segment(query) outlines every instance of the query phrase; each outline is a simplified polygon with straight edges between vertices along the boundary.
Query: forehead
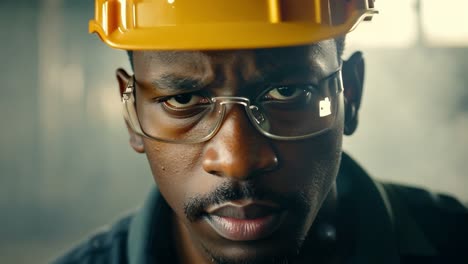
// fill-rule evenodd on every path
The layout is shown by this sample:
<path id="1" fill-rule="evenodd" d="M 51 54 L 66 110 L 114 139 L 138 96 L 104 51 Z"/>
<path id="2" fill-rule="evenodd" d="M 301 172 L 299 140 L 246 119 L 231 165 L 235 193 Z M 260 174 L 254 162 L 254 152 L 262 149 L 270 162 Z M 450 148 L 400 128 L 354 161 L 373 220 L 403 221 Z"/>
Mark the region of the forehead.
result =
<path id="1" fill-rule="evenodd" d="M 258 74 L 273 72 L 283 69 L 294 69 L 299 68 L 310 69 L 311 74 L 317 75 L 317 78 L 325 76 L 335 71 L 339 66 L 339 60 L 337 54 L 336 45 L 334 40 L 327 40 L 317 43 L 305 46 L 259 49 L 235 50 L 203 51 L 135 51 L 133 55 L 134 70 L 138 79 L 155 78 L 160 76 L 169 74 L 197 76 L 201 78 L 228 72 L 235 73 L 246 79 Z"/>

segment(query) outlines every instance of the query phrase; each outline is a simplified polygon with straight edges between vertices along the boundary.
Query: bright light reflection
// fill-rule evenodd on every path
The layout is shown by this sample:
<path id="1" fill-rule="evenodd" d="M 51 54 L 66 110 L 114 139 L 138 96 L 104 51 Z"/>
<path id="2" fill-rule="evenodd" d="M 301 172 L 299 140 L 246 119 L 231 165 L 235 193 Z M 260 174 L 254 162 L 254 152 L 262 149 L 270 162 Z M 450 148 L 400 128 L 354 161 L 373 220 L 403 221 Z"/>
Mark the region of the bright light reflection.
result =
<path id="1" fill-rule="evenodd" d="M 125 1 L 122 1 L 120 4 L 121 11 L 120 12 L 121 16 L 121 20 L 122 24 L 125 29 L 127 28 L 127 14 L 126 5 Z"/>
<path id="2" fill-rule="evenodd" d="M 430 45 L 461 45 L 465 46 L 468 45 L 468 0 L 462 0 L 438 1 L 432 0 L 422 1 L 422 9 L 423 19 L 422 24 L 426 39 Z"/>
<path id="3" fill-rule="evenodd" d="M 415 42 L 417 35 L 416 19 L 414 7 L 414 0 L 393 0 L 389 1 L 376 1 L 376 9 L 379 10 L 379 14 L 375 15 L 371 22 L 361 22 L 356 29 L 348 35 L 347 42 L 347 46 L 360 47 L 405 47 L 410 45 Z"/>
<path id="4" fill-rule="evenodd" d="M 391 1 L 376 1 L 376 7 L 381 13 L 375 16 L 371 22 L 363 22 L 352 32 L 348 36 L 347 41 L 347 45 L 350 49 L 366 47 L 382 47 L 401 48 L 410 46 L 416 43 L 419 29 L 423 31 L 425 41 L 429 45 L 442 45 L 449 46 L 453 45 L 468 46 L 468 0 L 462 0 L 439 1 L 435 0 L 421 0 L 421 29 L 418 25 L 418 15 L 416 7 L 416 0 L 393 0 Z"/>
<path id="5" fill-rule="evenodd" d="M 172 4 L 176 1 L 174 0 L 168 0 L 166 1 L 170 4 Z"/>

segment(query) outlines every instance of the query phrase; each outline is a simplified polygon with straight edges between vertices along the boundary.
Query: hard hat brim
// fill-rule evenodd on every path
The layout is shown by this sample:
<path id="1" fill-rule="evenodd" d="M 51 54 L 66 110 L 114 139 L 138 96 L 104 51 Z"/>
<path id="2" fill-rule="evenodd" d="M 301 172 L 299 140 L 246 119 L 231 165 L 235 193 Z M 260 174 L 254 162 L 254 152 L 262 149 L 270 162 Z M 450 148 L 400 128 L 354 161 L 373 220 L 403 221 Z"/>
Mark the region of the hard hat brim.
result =
<path id="1" fill-rule="evenodd" d="M 348 18 L 346 22 L 337 26 L 324 25 L 313 23 L 244 23 L 194 24 L 124 29 L 118 28 L 111 32 L 106 32 L 98 21 L 92 19 L 89 23 L 89 32 L 98 34 L 101 39 L 108 45 L 114 48 L 126 50 L 208 50 L 261 48 L 304 45 L 344 35 L 353 30 L 360 21 L 376 13 L 373 9 L 359 12 L 355 11 Z"/>

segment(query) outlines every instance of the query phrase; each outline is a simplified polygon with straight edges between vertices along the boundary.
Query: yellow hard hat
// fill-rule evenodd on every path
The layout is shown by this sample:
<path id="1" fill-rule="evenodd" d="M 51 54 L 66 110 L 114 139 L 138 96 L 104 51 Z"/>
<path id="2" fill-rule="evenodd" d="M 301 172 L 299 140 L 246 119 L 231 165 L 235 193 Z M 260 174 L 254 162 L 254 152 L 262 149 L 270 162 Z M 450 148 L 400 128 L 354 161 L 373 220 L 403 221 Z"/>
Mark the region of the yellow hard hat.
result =
<path id="1" fill-rule="evenodd" d="M 374 0 L 95 0 L 95 19 L 89 22 L 89 33 L 97 33 L 103 41 L 111 47 L 128 50 L 193 50 L 254 48 L 288 46 L 306 44 L 343 35 L 353 30 L 358 23 L 363 20 L 370 20 L 377 12 L 374 7 Z"/>

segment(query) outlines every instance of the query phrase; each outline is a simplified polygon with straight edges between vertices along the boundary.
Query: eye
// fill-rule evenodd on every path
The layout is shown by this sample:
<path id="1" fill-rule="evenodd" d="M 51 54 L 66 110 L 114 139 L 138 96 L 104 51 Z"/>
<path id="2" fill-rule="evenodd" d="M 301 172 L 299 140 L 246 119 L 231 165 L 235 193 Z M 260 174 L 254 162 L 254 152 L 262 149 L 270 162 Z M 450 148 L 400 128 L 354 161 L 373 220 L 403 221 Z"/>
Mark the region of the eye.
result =
<path id="1" fill-rule="evenodd" d="M 184 109 L 199 105 L 205 104 L 209 104 L 209 99 L 203 96 L 191 93 L 187 93 L 185 94 L 181 94 L 170 97 L 165 100 L 164 103 L 167 106 L 174 109 Z"/>
<path id="2" fill-rule="evenodd" d="M 284 87 L 279 87 L 272 89 L 265 95 L 266 99 L 284 101 L 293 100 L 299 98 L 299 97 L 307 95 L 307 91 L 304 89 L 299 87 L 289 86 L 282 86 Z"/>

